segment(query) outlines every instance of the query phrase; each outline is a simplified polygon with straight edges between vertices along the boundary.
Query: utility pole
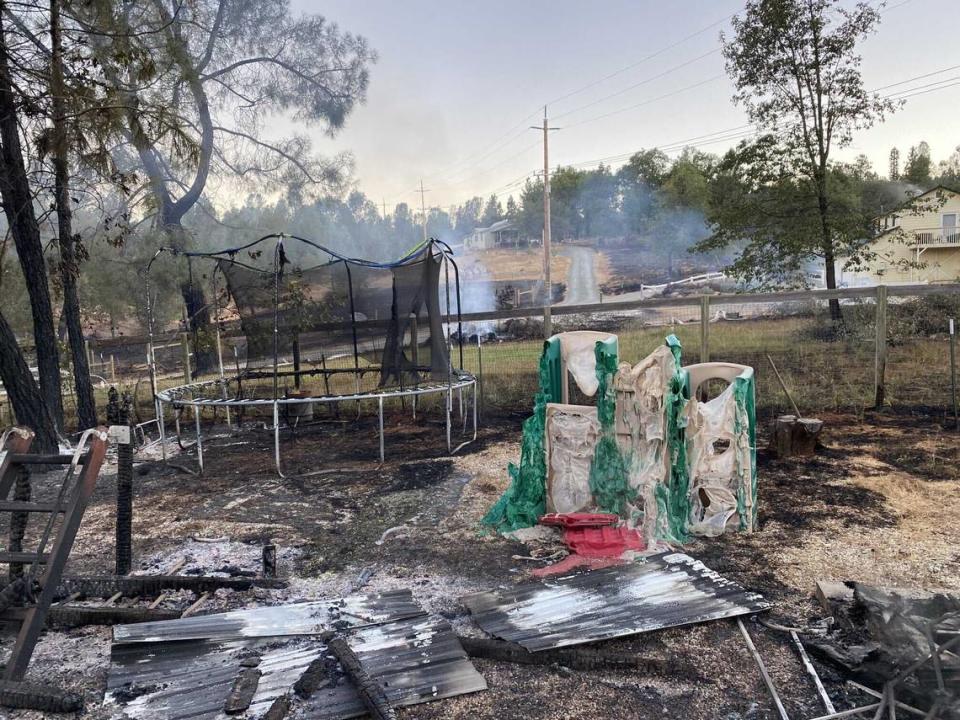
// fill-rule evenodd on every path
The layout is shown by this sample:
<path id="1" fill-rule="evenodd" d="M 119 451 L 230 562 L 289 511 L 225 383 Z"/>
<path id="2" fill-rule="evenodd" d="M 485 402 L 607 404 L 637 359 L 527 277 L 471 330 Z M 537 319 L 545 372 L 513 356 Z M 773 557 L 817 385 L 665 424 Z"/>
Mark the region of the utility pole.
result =
<path id="1" fill-rule="evenodd" d="M 421 196 L 422 224 L 423 242 L 427 242 L 427 217 L 425 207 L 425 201 L 424 197 L 425 193 L 429 191 L 424 189 L 422 180 L 421 178 L 419 191 Z"/>
<path id="2" fill-rule="evenodd" d="M 549 338 L 552 334 L 551 305 L 552 301 L 551 264 L 551 231 L 550 186 L 548 141 L 549 131 L 560 129 L 548 127 L 547 109 L 544 105 L 544 115 L 542 127 L 543 135 L 544 179 L 544 218 L 543 241 L 544 271 L 544 289 L 545 293 L 543 311 L 544 337 Z M 537 126 L 531 126 L 532 129 L 541 129 Z"/>
<path id="3" fill-rule="evenodd" d="M 383 210 L 382 217 L 385 221 L 387 217 L 386 207 L 386 203 L 385 199 L 386 198 L 382 199 L 382 204 Z"/>

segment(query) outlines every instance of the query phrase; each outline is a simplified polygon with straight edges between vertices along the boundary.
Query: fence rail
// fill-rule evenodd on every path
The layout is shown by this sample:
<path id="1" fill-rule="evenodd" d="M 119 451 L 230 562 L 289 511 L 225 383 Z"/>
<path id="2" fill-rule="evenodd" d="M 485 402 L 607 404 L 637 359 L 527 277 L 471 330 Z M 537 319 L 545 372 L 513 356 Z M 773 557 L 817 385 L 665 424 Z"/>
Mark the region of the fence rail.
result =
<path id="1" fill-rule="evenodd" d="M 807 410 L 852 410 L 883 406 L 943 413 L 944 421 L 952 420 L 948 320 L 960 316 L 960 283 L 763 292 L 675 295 L 634 300 L 552 307 L 552 314 L 563 330 L 604 327 L 620 335 L 622 358 L 637 363 L 671 332 L 682 339 L 685 363 L 715 359 L 754 365 L 767 412 L 787 411 L 788 405 L 769 369 L 769 355 L 801 398 L 807 395 Z M 526 408 L 536 387 L 537 360 L 541 345 L 541 309 L 530 307 L 461 314 L 463 323 L 495 323 L 516 319 L 532 321 L 497 327 L 497 339 L 477 347 L 477 337 L 465 349 L 462 362 L 466 370 L 483 376 L 484 407 L 515 411 Z M 129 336 L 90 343 L 93 371 L 110 382 L 141 383 L 141 405 L 150 413 L 144 391 L 148 336 Z M 179 331 L 155 334 L 154 347 L 167 383 L 182 383 L 193 359 L 190 337 Z M 325 333 L 350 331 L 348 320 L 310 327 L 324 353 L 304 362 L 327 368 L 339 367 L 335 343 L 323 341 Z M 230 326 L 222 333 L 224 362 L 228 374 L 238 366 L 233 354 L 239 346 L 243 365 L 246 339 L 239 326 Z M 831 298 L 842 301 L 846 330 L 836 334 L 825 307 Z M 357 331 L 384 329 L 390 320 L 358 320 Z M 905 327 L 907 308 L 922 316 L 923 327 Z M 371 341 L 366 351 L 372 363 L 383 346 Z M 907 300 L 946 295 L 918 305 Z"/>

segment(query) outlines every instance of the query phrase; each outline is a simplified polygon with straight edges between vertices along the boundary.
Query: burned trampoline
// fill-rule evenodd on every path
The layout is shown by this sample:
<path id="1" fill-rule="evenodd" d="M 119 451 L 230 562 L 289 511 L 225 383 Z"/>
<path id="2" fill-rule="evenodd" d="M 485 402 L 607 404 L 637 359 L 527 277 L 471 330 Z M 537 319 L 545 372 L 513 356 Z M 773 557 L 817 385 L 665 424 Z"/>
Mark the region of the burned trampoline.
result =
<path id="1" fill-rule="evenodd" d="M 272 432 L 276 470 L 282 476 L 281 431 L 312 422 L 320 408 L 347 409 L 359 418 L 364 406 L 377 405 L 380 462 L 385 459 L 384 404 L 395 400 L 417 418 L 418 403 L 428 404 L 430 395 L 441 402 L 448 452 L 453 453 L 477 438 L 477 377 L 464 369 L 459 274 L 451 249 L 441 241 L 427 240 L 396 261 L 382 263 L 344 256 L 306 238 L 274 233 L 243 246 L 212 252 L 185 252 L 160 247 L 145 272 L 149 333 L 148 364 L 164 458 L 170 421 L 179 443 L 184 417 L 193 416 L 198 464 L 203 471 L 202 416 L 223 411 L 228 425 L 244 426 L 244 421 L 259 421 Z M 210 291 L 212 300 L 184 312 L 184 326 L 198 313 L 212 314 L 213 335 L 204 339 L 194 330 L 194 353 L 206 352 L 209 370 L 176 387 L 160 388 L 153 340 L 155 296 L 149 278 L 155 262 L 161 258 L 186 265 L 189 287 Z"/>

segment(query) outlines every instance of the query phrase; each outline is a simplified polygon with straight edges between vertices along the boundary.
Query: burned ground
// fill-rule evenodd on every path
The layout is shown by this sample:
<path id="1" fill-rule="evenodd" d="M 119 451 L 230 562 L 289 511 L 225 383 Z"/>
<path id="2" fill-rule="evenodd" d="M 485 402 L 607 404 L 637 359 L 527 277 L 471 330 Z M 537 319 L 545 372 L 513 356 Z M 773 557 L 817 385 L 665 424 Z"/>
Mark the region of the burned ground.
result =
<path id="1" fill-rule="evenodd" d="M 192 558 L 182 571 L 214 571 L 226 564 L 256 569 L 262 544 L 274 542 L 289 587 L 281 591 L 217 592 L 203 611 L 342 594 L 366 568 L 372 571 L 367 590 L 410 587 L 424 607 L 449 619 L 460 634 L 479 633 L 457 598 L 464 594 L 524 580 L 539 562 L 529 560 L 531 547 L 483 531 L 479 520 L 507 485 L 506 463 L 519 457 L 519 417 L 487 419 L 478 442 L 451 458 L 446 456 L 441 427 L 426 420 L 417 425 L 396 417 L 388 421 L 386 465 L 376 466 L 376 427 L 371 423 L 314 425 L 283 444 L 285 479 L 274 474 L 269 434 L 260 431 L 220 434 L 205 444 L 206 474 L 193 475 L 156 462 L 142 464 L 135 481 L 134 565 L 142 572 L 163 572 L 184 556 Z M 814 459 L 777 462 L 760 453 L 760 532 L 693 541 L 683 549 L 714 569 L 775 602 L 769 618 L 801 626 L 823 615 L 811 597 L 815 580 L 822 578 L 960 590 L 960 529 L 951 520 L 960 510 L 960 482 L 954 472 L 937 473 L 956 453 L 956 435 L 918 417 L 825 415 L 824 446 Z M 762 718 L 775 717 L 765 689 L 734 622 L 720 621 L 605 642 L 604 648 L 680 664 L 670 677 L 621 671 L 583 671 L 476 660 L 491 690 L 398 711 L 402 718 L 567 718 L 601 714 L 605 717 Z M 90 718 L 113 717 L 117 709 L 100 706 L 109 651 L 109 628 L 48 632 L 39 645 L 28 677 L 84 691 Z M 106 574 L 112 571 L 115 477 L 103 476 L 75 547 L 67 574 Z M 754 623 L 747 623 L 792 716 L 809 717 L 820 713 L 815 692 L 786 637 Z M 846 687 L 833 669 L 817 664 L 838 707 L 849 707 Z M 188 593 L 173 593 L 163 606 L 181 610 L 196 599 Z M 175 464 L 196 468 L 194 450 L 176 457 Z M 37 477 L 37 496 L 52 492 Z M 10 717 L 33 718 L 41 715 L 17 710 Z"/>

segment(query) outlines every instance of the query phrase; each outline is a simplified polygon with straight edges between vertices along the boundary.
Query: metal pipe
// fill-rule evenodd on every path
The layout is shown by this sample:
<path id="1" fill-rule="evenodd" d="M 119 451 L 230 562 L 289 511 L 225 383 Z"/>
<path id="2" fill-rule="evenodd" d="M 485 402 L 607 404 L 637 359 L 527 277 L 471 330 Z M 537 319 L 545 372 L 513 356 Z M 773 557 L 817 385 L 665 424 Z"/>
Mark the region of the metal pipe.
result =
<path id="1" fill-rule="evenodd" d="M 855 708 L 813 718 L 810 720 L 831 720 L 848 717 L 882 709 L 881 703 L 877 703 Z"/>
<path id="2" fill-rule="evenodd" d="M 220 317 L 218 297 L 218 289 L 216 281 L 217 272 L 219 268 L 219 261 L 211 275 L 211 279 L 213 287 L 213 300 L 215 307 L 215 336 L 219 367 L 219 373 L 221 384 L 221 394 L 223 399 L 227 400 L 227 393 L 222 352 L 221 334 L 220 327 Z M 230 410 L 229 404 L 225 408 L 227 426 L 231 425 Z"/>
<path id="3" fill-rule="evenodd" d="M 825 709 L 828 713 L 834 713 L 836 710 L 815 668 L 810 660 L 800 639 L 796 632 L 791 630 L 790 635 L 798 651 L 804 666 L 814 683 L 816 689 L 824 705 Z"/>
<path id="4" fill-rule="evenodd" d="M 737 618 L 737 624 L 739 629 L 753 658 L 757 664 L 763 679 L 773 700 L 779 715 L 782 720 L 790 720 L 766 667 L 749 634 L 741 619 Z"/>
<path id="5" fill-rule="evenodd" d="M 278 236 L 275 252 L 274 264 L 275 296 L 273 338 L 273 397 L 275 401 L 278 397 L 278 379 L 277 374 L 278 370 L 279 326 L 280 278 L 282 273 L 283 239 L 283 234 Z"/>
<path id="6" fill-rule="evenodd" d="M 446 436 L 447 448 L 448 454 L 451 453 L 452 444 L 451 437 L 451 424 L 452 402 L 452 392 L 449 388 L 447 391 L 445 404 Z"/>
<path id="7" fill-rule="evenodd" d="M 866 694 L 879 699 L 883 697 L 882 693 L 876 691 L 868 687 L 853 681 L 848 680 L 846 683 Z M 897 707 L 920 717 L 926 717 L 926 712 L 898 700 L 894 702 Z"/>
<path id="8" fill-rule="evenodd" d="M 478 363 L 478 368 L 477 381 L 480 385 L 479 392 L 479 398 L 481 406 L 479 414 L 482 419 L 483 387 L 483 376 L 482 353 L 482 345 L 478 332 L 477 341 Z"/>
<path id="9" fill-rule="evenodd" d="M 281 470 L 280 449 L 279 415 L 278 403 L 274 400 L 273 407 L 274 444 L 275 465 L 278 475 L 282 478 L 286 477 Z"/>
<path id="10" fill-rule="evenodd" d="M 383 403 L 383 398 L 382 396 L 378 398 L 378 410 L 379 432 L 380 460 L 381 464 L 385 462 L 384 430 Z"/>
<path id="11" fill-rule="evenodd" d="M 423 395 L 445 393 L 449 390 L 447 384 L 439 384 L 417 388 L 407 388 L 402 392 L 396 391 L 376 392 L 342 395 L 278 398 L 277 402 L 281 405 L 308 403 L 335 403 L 345 401 L 373 400 L 379 397 L 387 398 L 414 395 Z M 215 406 L 228 404 L 234 406 L 261 406 L 272 405 L 274 400 L 270 398 L 257 399 L 249 398 L 225 401 L 217 399 L 186 399 L 176 396 L 178 392 L 189 391 L 217 381 L 211 380 L 189 386 L 180 386 L 163 391 L 159 396 L 161 401 L 186 406 Z M 452 384 L 453 389 L 469 386 L 477 381 L 473 376 L 467 376 L 466 379 L 461 378 Z"/>
<path id="12" fill-rule="evenodd" d="M 196 443 L 197 447 L 199 471 L 202 476 L 203 473 L 203 454 L 201 432 L 201 423 L 200 418 L 201 412 L 201 408 L 197 407 L 195 410 L 194 415 L 196 427 Z"/>
<path id="13" fill-rule="evenodd" d="M 960 430 L 960 412 L 958 412 L 957 382 L 956 373 L 955 326 L 955 322 L 952 317 L 949 321 L 949 336 L 951 379 L 951 389 L 952 405 L 955 423 L 955 429 Z"/>

